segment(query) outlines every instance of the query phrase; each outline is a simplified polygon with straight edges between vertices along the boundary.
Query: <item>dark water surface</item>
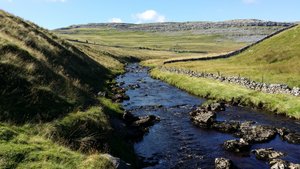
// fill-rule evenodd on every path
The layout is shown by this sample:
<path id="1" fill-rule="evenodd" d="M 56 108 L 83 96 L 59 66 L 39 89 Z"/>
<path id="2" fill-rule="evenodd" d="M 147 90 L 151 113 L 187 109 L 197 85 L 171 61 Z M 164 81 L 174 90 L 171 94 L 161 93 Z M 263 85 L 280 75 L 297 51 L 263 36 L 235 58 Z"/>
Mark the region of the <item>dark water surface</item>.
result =
<path id="1" fill-rule="evenodd" d="M 147 68 L 143 68 L 136 64 L 131 64 L 127 66 L 127 73 L 117 78 L 117 82 L 126 82 L 123 86 L 125 88 L 132 84 L 139 84 L 141 87 L 133 90 L 129 89 L 126 93 L 130 98 L 130 100 L 123 102 L 123 107 L 138 116 L 148 115 L 152 114 L 160 117 L 161 121 L 150 128 L 149 133 L 145 135 L 142 141 L 135 144 L 135 150 L 138 155 L 143 158 L 145 162 L 153 163 L 153 166 L 145 167 L 150 169 L 181 168 L 214 168 L 214 159 L 218 157 L 225 157 L 231 159 L 235 165 L 243 169 L 258 168 L 262 169 L 269 168 L 268 163 L 256 159 L 252 153 L 241 155 L 236 154 L 225 151 L 222 147 L 223 142 L 230 139 L 234 139 L 233 135 L 221 133 L 213 130 L 201 129 L 193 126 L 189 118 L 189 112 L 206 100 L 191 95 L 159 80 L 152 79 L 147 72 Z M 274 126 L 283 126 L 295 130 L 300 131 L 300 122 L 280 116 L 238 107 L 230 107 L 225 111 L 217 114 L 218 120 L 240 120 L 238 121 L 253 120 L 260 124 L 266 124 Z M 251 149 L 260 148 L 267 148 L 272 147 L 276 150 L 288 153 L 283 159 L 296 163 L 300 163 L 300 145 L 295 145 L 284 142 L 278 137 L 268 143 L 254 145 Z"/>

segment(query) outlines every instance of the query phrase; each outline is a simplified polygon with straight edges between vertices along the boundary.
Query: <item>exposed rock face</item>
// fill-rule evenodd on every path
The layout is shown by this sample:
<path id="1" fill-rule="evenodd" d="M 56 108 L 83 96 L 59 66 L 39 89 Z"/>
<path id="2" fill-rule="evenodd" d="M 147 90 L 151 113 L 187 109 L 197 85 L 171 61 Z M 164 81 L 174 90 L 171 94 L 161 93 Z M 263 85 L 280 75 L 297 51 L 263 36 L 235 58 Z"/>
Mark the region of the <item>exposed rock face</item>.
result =
<path id="1" fill-rule="evenodd" d="M 233 169 L 234 167 L 232 161 L 228 159 L 224 158 L 216 158 L 215 161 L 215 169 Z"/>
<path id="2" fill-rule="evenodd" d="M 270 84 L 253 81 L 247 78 L 242 77 L 238 76 L 224 76 L 210 73 L 200 72 L 195 72 L 191 70 L 185 70 L 181 69 L 173 68 L 162 67 L 161 70 L 166 71 L 182 74 L 186 74 L 190 76 L 195 77 L 207 78 L 222 81 L 220 82 L 225 82 L 240 85 L 244 87 L 258 91 L 261 91 L 266 93 L 277 94 L 279 93 L 284 94 L 288 94 L 296 96 L 300 96 L 300 88 L 298 87 L 294 87 L 292 88 L 285 84 Z M 210 58 L 214 60 L 215 57 Z M 228 57 L 225 54 L 224 57 Z M 202 58 L 205 59 L 210 59 L 208 58 Z M 230 55 L 232 54 L 227 54 Z"/>
<path id="3" fill-rule="evenodd" d="M 242 139 L 238 140 L 229 140 L 225 142 L 224 143 L 223 145 L 226 150 L 234 152 L 242 152 L 249 151 L 251 146 L 249 143 Z"/>
<path id="4" fill-rule="evenodd" d="M 283 157 L 285 154 L 281 152 L 277 151 L 276 151 L 272 148 L 269 148 L 265 149 L 259 149 L 253 150 L 253 152 L 255 155 L 257 159 L 262 160 L 268 160 L 275 159 L 281 157 Z"/>
<path id="5" fill-rule="evenodd" d="M 211 111 L 206 111 L 208 112 L 196 110 L 197 112 L 195 113 L 194 111 L 192 114 L 191 120 L 192 120 L 194 124 L 200 127 L 207 128 L 211 126 L 215 120 L 216 116 L 216 114 L 215 113 Z"/>

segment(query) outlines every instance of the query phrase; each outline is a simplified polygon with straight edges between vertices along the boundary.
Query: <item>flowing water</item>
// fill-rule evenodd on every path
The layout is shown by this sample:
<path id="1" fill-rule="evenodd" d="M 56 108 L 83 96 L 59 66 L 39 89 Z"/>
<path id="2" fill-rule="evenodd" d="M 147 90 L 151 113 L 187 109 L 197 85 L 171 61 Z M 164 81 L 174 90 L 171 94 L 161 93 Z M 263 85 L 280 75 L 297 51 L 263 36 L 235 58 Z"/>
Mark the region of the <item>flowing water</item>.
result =
<path id="1" fill-rule="evenodd" d="M 133 89 L 129 89 L 126 93 L 131 99 L 123 102 L 124 109 L 132 112 L 135 116 L 154 115 L 159 116 L 161 121 L 152 126 L 149 131 L 140 142 L 135 143 L 135 152 L 146 162 L 153 165 L 145 167 L 150 169 L 179 168 L 214 168 L 214 159 L 218 157 L 223 157 L 231 159 L 236 166 L 243 169 L 258 168 L 262 169 L 269 168 L 268 163 L 256 159 L 252 153 L 244 154 L 237 154 L 225 151 L 222 147 L 223 142 L 230 139 L 236 139 L 231 135 L 218 132 L 213 130 L 201 129 L 194 126 L 189 119 L 189 112 L 194 109 L 205 101 L 205 99 L 193 96 L 187 93 L 161 81 L 151 78 L 148 74 L 148 69 L 142 67 L 137 64 L 131 64 L 126 67 L 127 73 L 118 77 L 117 82 L 126 82 L 122 87 L 126 88 L 130 85 L 135 84 L 139 84 L 141 88 Z M 239 107 L 229 107 L 226 111 L 217 113 L 217 120 L 240 120 L 238 121 L 252 120 L 260 124 L 265 124 L 279 127 L 283 126 L 293 130 L 300 131 L 300 122 L 277 115 L 270 114 Z M 278 136 L 268 143 L 252 145 L 252 149 L 261 148 L 267 148 L 271 147 L 277 150 L 288 153 L 283 159 L 296 163 L 300 163 L 300 145 L 295 145 L 284 142 Z"/>

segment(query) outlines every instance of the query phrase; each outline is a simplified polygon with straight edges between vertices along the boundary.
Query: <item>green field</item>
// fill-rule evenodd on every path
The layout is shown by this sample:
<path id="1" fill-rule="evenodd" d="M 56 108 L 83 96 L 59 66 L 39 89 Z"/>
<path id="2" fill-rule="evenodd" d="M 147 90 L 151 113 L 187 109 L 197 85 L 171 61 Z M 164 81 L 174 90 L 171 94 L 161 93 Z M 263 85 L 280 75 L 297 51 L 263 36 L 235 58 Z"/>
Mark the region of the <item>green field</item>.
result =
<path id="1" fill-rule="evenodd" d="M 153 32 L 131 31 L 124 31 L 111 29 L 97 28 L 80 28 L 76 29 L 72 29 L 68 30 L 66 34 L 62 34 L 62 37 L 66 38 L 79 40 L 84 41 L 88 40 L 88 42 L 93 43 L 115 47 L 129 48 L 144 49 L 165 51 L 184 52 L 206 53 L 217 52 L 226 52 L 234 50 L 245 45 L 245 43 L 239 43 L 229 39 L 224 36 L 215 34 L 210 34 L 206 35 L 200 34 L 194 34 L 190 31 L 178 32 Z"/>
<path id="2" fill-rule="evenodd" d="M 217 74 L 220 73 L 226 76 L 240 76 L 249 78 L 256 81 L 270 83 L 278 83 L 287 84 L 292 87 L 300 87 L 300 26 L 296 27 L 281 33 L 257 45 L 256 45 L 236 56 L 234 56 L 228 59 L 224 59 L 209 61 L 204 61 L 182 62 L 167 64 L 164 66 L 171 67 L 175 67 L 184 69 L 188 69 L 200 72 L 208 72 Z"/>

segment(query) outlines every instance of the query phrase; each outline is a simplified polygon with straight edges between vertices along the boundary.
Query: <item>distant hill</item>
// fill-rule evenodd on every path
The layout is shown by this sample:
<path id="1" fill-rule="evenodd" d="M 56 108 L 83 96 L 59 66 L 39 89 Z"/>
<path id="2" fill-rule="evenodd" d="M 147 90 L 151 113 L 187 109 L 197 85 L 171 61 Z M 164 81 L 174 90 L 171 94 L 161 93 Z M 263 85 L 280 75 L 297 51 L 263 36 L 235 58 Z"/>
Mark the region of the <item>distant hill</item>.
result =
<path id="1" fill-rule="evenodd" d="M 187 31 L 193 34 L 214 34 L 227 36 L 232 39 L 242 42 L 253 42 L 263 38 L 268 35 L 283 28 L 288 27 L 295 23 L 279 22 L 265 21 L 253 19 L 247 20 L 232 20 L 220 22 L 177 22 L 155 23 L 140 24 L 120 23 L 94 23 L 79 25 L 74 25 L 64 28 L 54 30 L 61 33 L 72 34 L 72 30 L 89 28 L 106 29 L 113 29 L 121 31 L 133 31 L 156 32 L 172 32 Z M 76 31 L 73 32 L 76 34 Z"/>
<path id="2" fill-rule="evenodd" d="M 232 20 L 220 22 L 175 22 L 153 23 L 141 24 L 119 23 L 94 23 L 78 25 L 72 25 L 68 27 L 64 28 L 56 29 L 59 30 L 69 29 L 76 28 L 111 28 L 123 30 L 146 31 L 178 31 L 195 30 L 199 30 L 215 28 L 220 28 L 241 27 L 245 27 L 266 26 L 270 26 L 286 27 L 291 25 L 294 23 L 265 21 L 253 19 L 248 19 L 250 20 Z"/>
<path id="3" fill-rule="evenodd" d="M 34 24 L 21 19 L 3 11 L 0 11 L 0 95 L 0 120 L 11 120 L 19 122 L 24 121 L 49 120 L 62 115 L 79 106 L 83 106 L 93 102 L 93 93 L 99 91 L 111 72 L 98 63 L 91 59 L 84 53 L 72 45 L 59 38 L 46 30 L 41 28 Z"/>

